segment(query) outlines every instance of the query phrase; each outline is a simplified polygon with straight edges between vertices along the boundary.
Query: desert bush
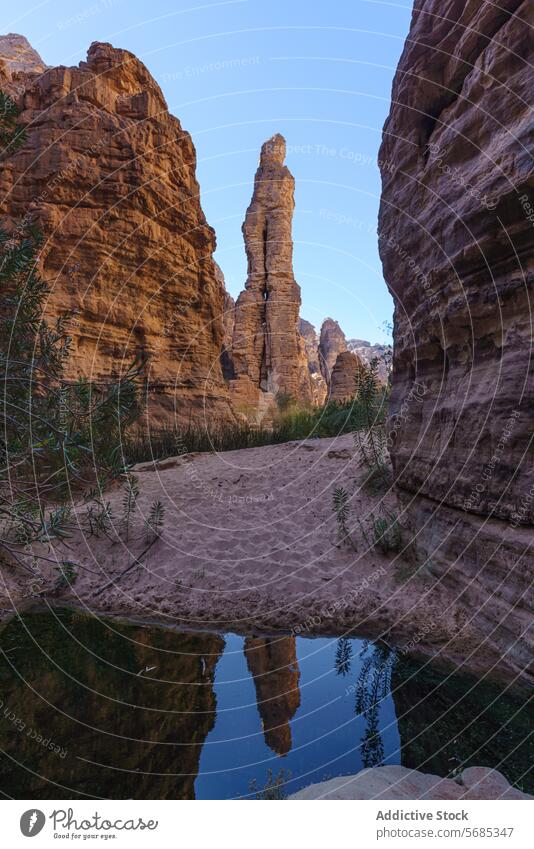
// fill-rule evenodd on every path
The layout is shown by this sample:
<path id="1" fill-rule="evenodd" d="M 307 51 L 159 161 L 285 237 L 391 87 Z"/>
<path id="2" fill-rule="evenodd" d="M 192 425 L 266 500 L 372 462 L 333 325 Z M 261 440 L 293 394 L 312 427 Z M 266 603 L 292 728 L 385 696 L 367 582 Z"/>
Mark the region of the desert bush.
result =
<path id="1" fill-rule="evenodd" d="M 49 289 L 37 270 L 39 243 L 38 233 L 26 226 L 13 235 L 0 231 L 0 376 L 1 380 L 0 487 L 0 553 L 30 569 L 33 543 L 67 538 L 72 519 L 68 504 L 74 491 L 81 495 L 91 489 L 98 494 L 124 471 L 120 443 L 129 427 L 139 416 L 137 384 L 141 364 L 133 363 L 126 374 L 106 384 L 98 384 L 83 380 L 69 381 L 64 377 L 70 344 L 66 321 L 60 318 L 51 323 L 42 316 Z M 99 512 L 93 510 L 95 527 L 104 533 L 106 522 L 102 506 Z"/>

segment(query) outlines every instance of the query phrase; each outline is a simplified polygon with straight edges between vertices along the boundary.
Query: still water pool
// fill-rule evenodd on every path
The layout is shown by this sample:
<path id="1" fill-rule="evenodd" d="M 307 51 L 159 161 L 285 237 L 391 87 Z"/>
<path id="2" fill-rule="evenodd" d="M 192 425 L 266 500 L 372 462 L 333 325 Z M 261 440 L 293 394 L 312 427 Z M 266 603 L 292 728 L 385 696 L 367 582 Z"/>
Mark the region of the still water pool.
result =
<path id="1" fill-rule="evenodd" d="M 450 673 L 392 651 L 384 645 L 354 638 L 244 637 L 233 634 L 196 633 L 95 617 L 65 608 L 27 613 L 4 624 L 0 631 L 0 793 L 7 798 L 147 798 L 218 799 L 252 797 L 274 782 L 273 796 L 284 795 L 324 778 L 354 773 L 367 766 L 397 763 L 445 776 L 466 765 L 486 765 L 500 769 L 512 783 L 531 793 L 534 788 L 531 766 L 534 761 L 528 699 L 501 686 Z"/>

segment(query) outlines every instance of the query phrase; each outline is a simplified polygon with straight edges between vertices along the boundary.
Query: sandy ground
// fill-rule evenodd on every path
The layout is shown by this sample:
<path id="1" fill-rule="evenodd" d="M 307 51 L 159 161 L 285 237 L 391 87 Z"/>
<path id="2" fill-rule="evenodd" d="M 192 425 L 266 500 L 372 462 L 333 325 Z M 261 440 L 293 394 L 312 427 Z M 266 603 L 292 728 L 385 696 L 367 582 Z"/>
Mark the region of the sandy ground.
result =
<path id="1" fill-rule="evenodd" d="M 52 591 L 55 575 L 52 564 L 44 567 L 42 580 L 37 582 L 18 568 L 3 567 L 0 603 L 4 616 L 27 606 L 38 597 L 78 604 L 95 611 L 196 628 L 237 631 L 242 633 L 345 634 L 380 637 L 402 648 L 415 649 L 475 671 L 494 672 L 503 678 L 514 674 L 469 623 L 469 612 L 462 608 L 438 580 L 408 561 L 405 555 L 383 556 L 365 542 L 359 522 L 367 527 L 371 513 L 378 511 L 380 498 L 369 495 L 360 484 L 365 477 L 350 435 L 329 439 L 317 439 L 218 454 L 189 455 L 136 466 L 140 492 L 128 540 L 120 526 L 123 492 L 119 489 L 106 494 L 115 518 L 110 540 L 75 530 L 68 549 L 51 553 L 82 564 L 73 587 Z M 146 547 L 143 523 L 152 502 L 159 498 L 166 509 L 162 536 L 127 574 L 118 578 Z M 349 523 L 355 547 L 340 545 L 332 505 L 333 490 L 342 484 L 351 494 Z M 395 498 L 391 492 L 383 498 L 389 508 L 395 508 Z M 84 508 L 79 508 L 77 520 L 82 521 Z"/>

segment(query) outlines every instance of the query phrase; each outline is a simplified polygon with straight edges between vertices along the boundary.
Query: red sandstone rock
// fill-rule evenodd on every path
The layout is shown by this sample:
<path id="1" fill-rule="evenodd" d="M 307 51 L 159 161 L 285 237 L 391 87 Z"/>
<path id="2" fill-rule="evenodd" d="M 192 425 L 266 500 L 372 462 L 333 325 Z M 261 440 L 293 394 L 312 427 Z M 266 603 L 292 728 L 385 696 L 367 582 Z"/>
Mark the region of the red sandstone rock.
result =
<path id="1" fill-rule="evenodd" d="M 309 322 L 301 318 L 299 322 L 299 332 L 304 342 L 305 351 L 308 363 L 308 367 L 312 382 L 314 403 L 319 406 L 323 404 L 326 398 L 327 392 L 326 384 L 322 375 L 320 365 L 317 334 L 314 326 Z"/>
<path id="2" fill-rule="evenodd" d="M 534 407 L 531 312 L 534 275 L 534 166 L 532 125 L 534 8 L 530 0 L 506 0 L 498 4 L 449 1 L 446 16 L 439 0 L 424 0 L 414 8 L 411 28 L 394 82 L 391 111 L 385 125 L 381 152 L 383 191 L 379 223 L 379 237 L 385 277 L 395 300 L 395 342 L 392 399 L 392 459 L 406 522 L 415 534 L 421 555 L 431 561 L 433 572 L 463 593 L 462 601 L 488 640 L 524 669 L 532 656 L 532 637 L 527 636 L 531 616 L 527 601 L 533 573 L 534 473 L 532 442 L 532 411 Z M 412 390 L 417 383 L 424 388 L 423 401 L 414 404 Z"/>
<path id="3" fill-rule="evenodd" d="M 263 145 L 254 185 L 254 193 L 242 228 L 248 260 L 248 275 L 245 287 L 237 299 L 235 310 L 235 323 L 232 356 L 236 379 L 230 383 L 232 401 L 237 410 L 247 413 L 263 408 L 273 410 L 276 398 L 288 397 L 311 403 L 313 393 L 303 341 L 298 331 L 300 296 L 300 288 L 294 278 L 292 261 L 293 247 L 291 230 L 294 205 L 294 178 L 284 164 L 286 145 L 282 135 L 275 135 Z"/>
<path id="4" fill-rule="evenodd" d="M 321 327 L 319 347 L 319 357 L 322 375 L 328 386 L 330 385 L 331 374 L 339 354 L 348 350 L 346 338 L 337 321 L 330 318 L 326 318 Z"/>
<path id="5" fill-rule="evenodd" d="M 329 400 L 340 403 L 344 403 L 352 399 L 356 395 L 357 389 L 357 381 L 362 365 L 361 361 L 357 355 L 349 351 L 344 351 L 338 355 L 334 366 L 331 373 L 330 384 Z"/>
<path id="6" fill-rule="evenodd" d="M 124 367 L 137 352 L 147 355 L 148 414 L 153 424 L 177 420 L 234 420 L 219 362 L 223 336 L 224 284 L 218 279 L 213 256 L 215 237 L 202 212 L 195 173 L 196 157 L 191 139 L 168 109 L 160 89 L 143 64 L 127 51 L 95 42 L 79 67 L 43 68 L 23 38 L 14 47 L 11 35 L 0 39 L 0 56 L 24 69 L 16 74 L 22 120 L 29 127 L 26 145 L 2 164 L 0 180 L 0 215 L 4 224 L 15 228 L 29 212 L 43 234 L 42 270 L 52 289 L 47 312 L 75 316 L 70 374 L 104 378 Z M 4 65 L 4 86 L 10 86 Z"/>

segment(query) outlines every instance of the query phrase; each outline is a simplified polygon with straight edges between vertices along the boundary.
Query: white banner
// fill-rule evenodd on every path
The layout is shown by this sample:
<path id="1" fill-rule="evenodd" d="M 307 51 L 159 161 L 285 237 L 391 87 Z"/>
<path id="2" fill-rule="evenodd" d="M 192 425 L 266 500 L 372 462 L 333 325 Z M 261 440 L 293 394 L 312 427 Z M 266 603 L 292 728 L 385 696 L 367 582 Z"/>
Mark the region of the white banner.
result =
<path id="1" fill-rule="evenodd" d="M 310 849 L 328 849 L 333 845 L 363 848 L 374 846 L 392 847 L 487 846 L 523 847 L 532 846 L 532 803 L 527 801 L 414 802 L 376 801 L 287 801 L 269 804 L 262 801 L 211 802 L 159 801 L 59 801 L 5 801 L 0 809 L 2 816 L 2 847 L 26 846 L 35 837 L 35 848 L 61 845 L 67 841 L 85 845 L 139 846 L 163 849 L 187 845 L 191 847 L 225 849 L 271 849 L 277 845 L 297 844 Z"/>

